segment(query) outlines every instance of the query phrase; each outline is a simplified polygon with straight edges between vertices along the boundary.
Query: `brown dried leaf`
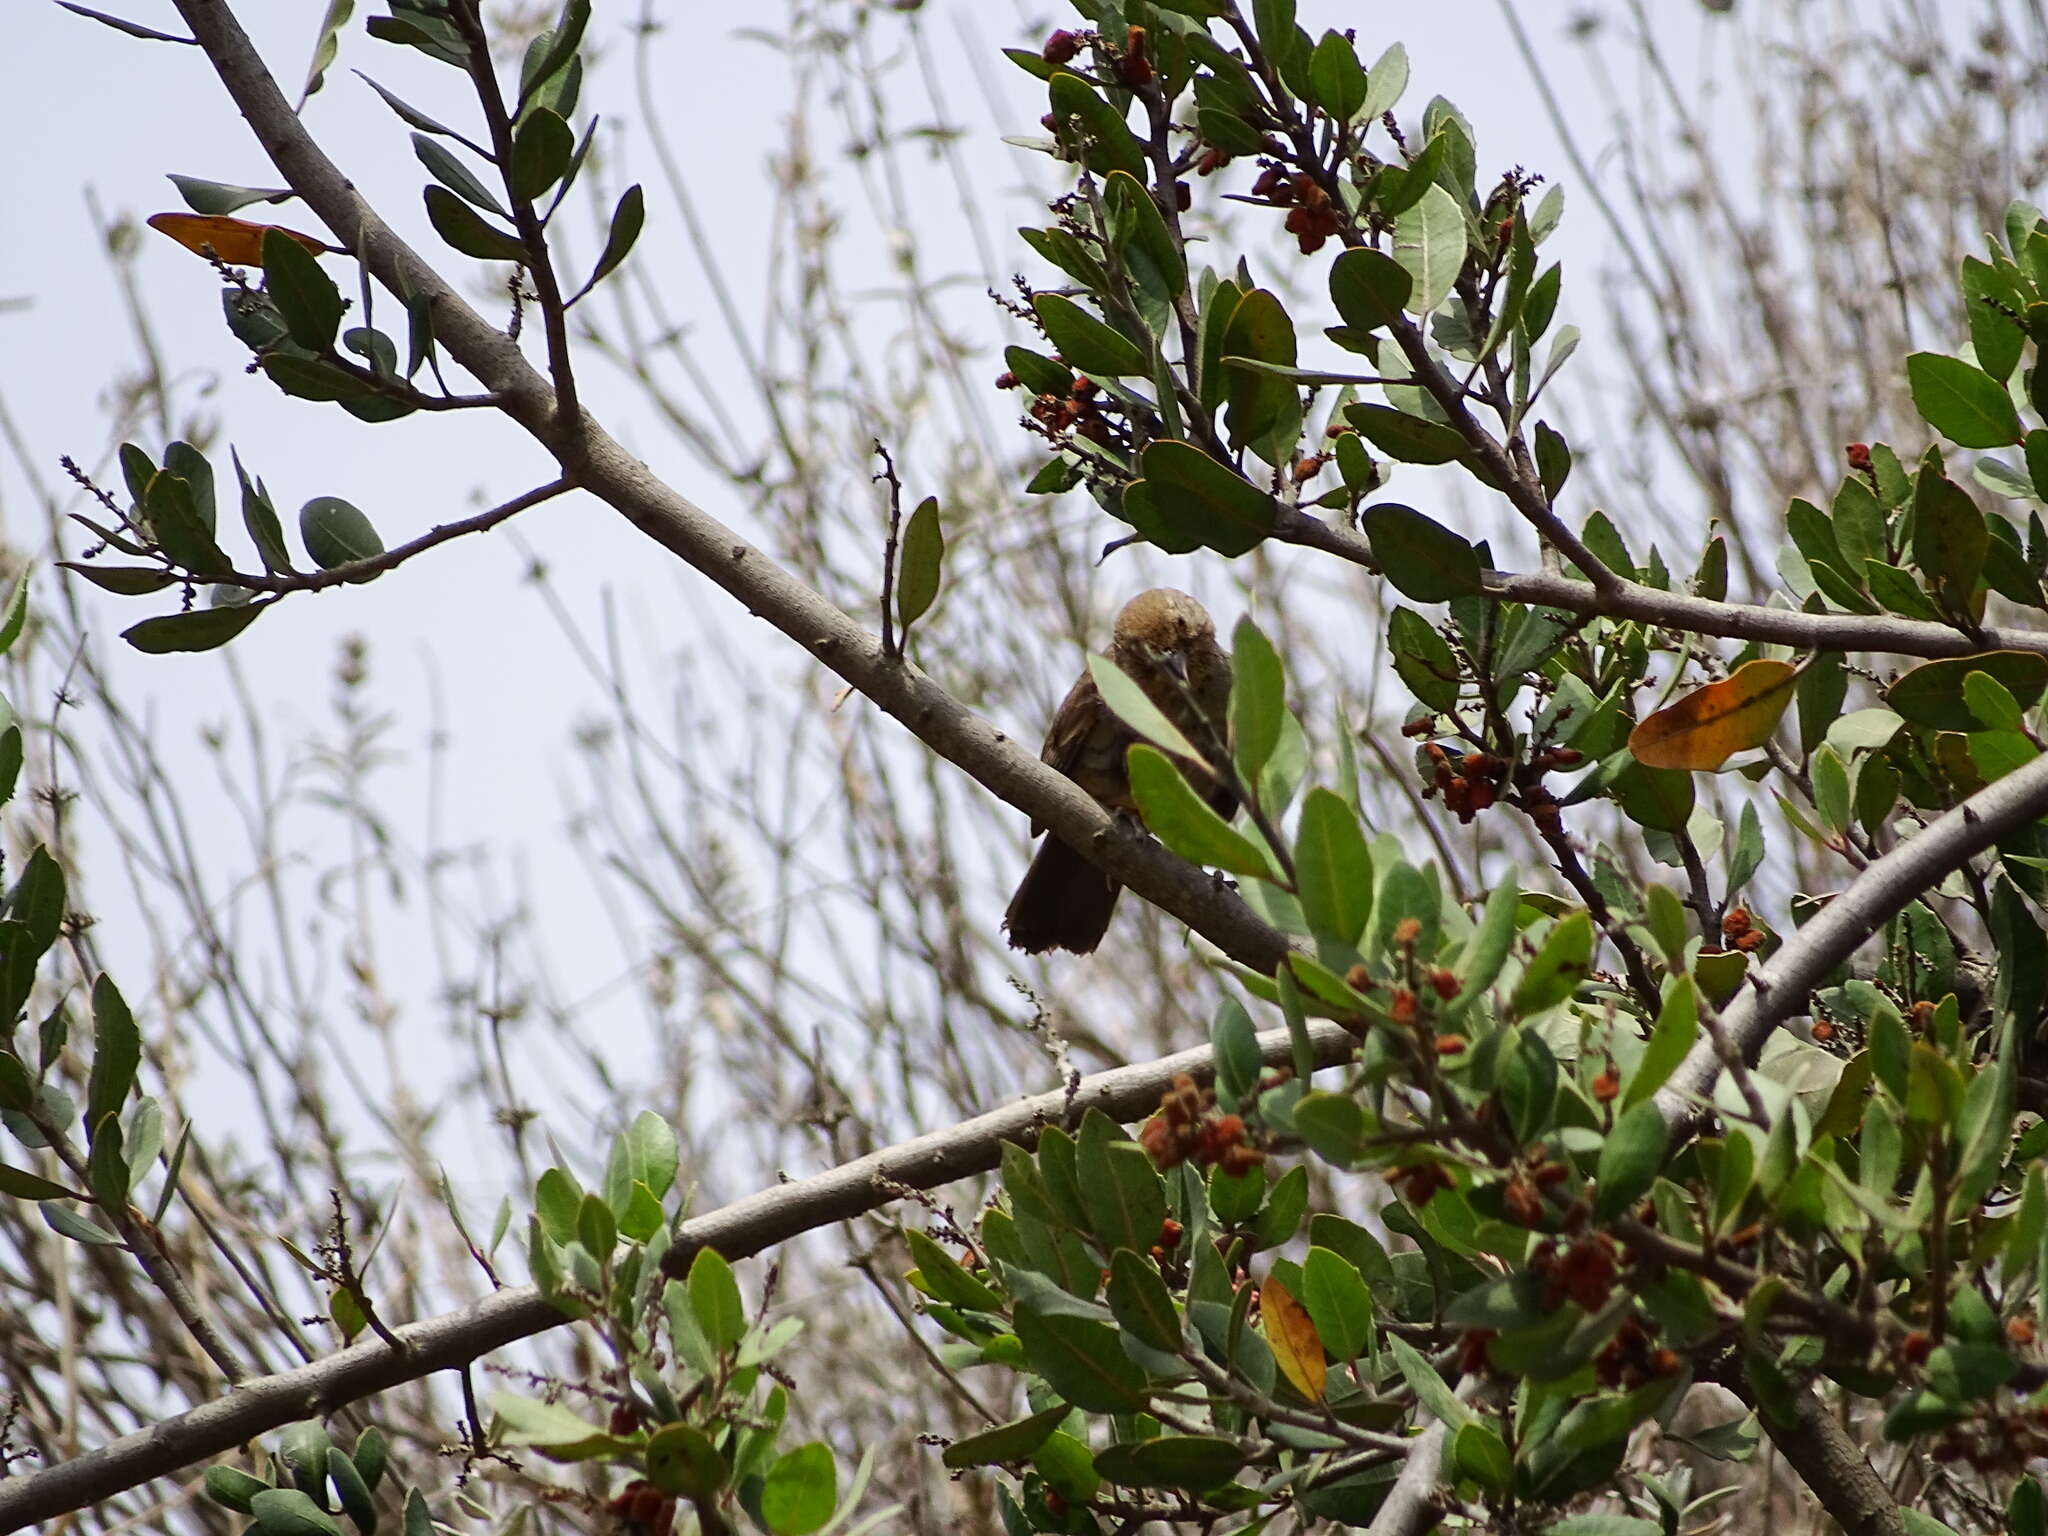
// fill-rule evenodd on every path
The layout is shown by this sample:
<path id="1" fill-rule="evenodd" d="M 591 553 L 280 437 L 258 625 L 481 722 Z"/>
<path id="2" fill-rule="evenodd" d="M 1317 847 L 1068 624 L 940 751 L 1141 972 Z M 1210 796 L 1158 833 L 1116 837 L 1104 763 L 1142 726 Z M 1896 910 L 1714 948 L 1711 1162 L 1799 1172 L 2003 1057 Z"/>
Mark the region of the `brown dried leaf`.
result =
<path id="1" fill-rule="evenodd" d="M 293 230 L 241 220 L 230 216 L 165 211 L 148 217 L 147 224 L 197 254 L 212 254 L 229 265 L 260 266 L 264 235 L 273 227 L 315 255 L 333 250 L 325 242 Z"/>
<path id="2" fill-rule="evenodd" d="M 1283 1376 L 1311 1403 L 1323 1401 L 1326 1375 L 1325 1350 L 1307 1309 L 1270 1275 L 1260 1289 L 1259 1304 L 1265 1336 Z"/>
<path id="3" fill-rule="evenodd" d="M 1712 772 L 1735 753 L 1762 745 L 1770 736 L 1793 697 L 1799 668 L 1789 662 L 1759 659 L 1744 664 L 1728 678 L 1699 689 L 1641 721 L 1629 736 L 1628 747 L 1638 762 L 1653 768 Z"/>

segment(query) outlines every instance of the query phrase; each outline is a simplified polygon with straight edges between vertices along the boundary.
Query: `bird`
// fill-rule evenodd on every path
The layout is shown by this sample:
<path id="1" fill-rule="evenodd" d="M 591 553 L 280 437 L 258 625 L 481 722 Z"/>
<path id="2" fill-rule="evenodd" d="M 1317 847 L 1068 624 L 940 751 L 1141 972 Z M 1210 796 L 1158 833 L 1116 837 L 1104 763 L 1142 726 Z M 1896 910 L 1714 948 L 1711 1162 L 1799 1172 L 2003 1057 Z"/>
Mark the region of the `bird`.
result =
<path id="1" fill-rule="evenodd" d="M 1157 587 L 1132 598 L 1117 615 L 1107 655 L 1197 747 L 1221 740 L 1225 730 L 1232 674 L 1230 655 L 1218 642 L 1212 618 L 1195 598 L 1178 590 Z M 1009 905 L 1004 922 L 1010 946 L 1033 955 L 1060 948 L 1078 954 L 1092 953 L 1104 937 L 1122 886 L 1056 834 L 1047 834 Z M 1137 810 L 1129 782 L 1127 756 L 1138 735 L 1106 705 L 1091 675 L 1084 670 L 1053 716 L 1040 760 L 1068 776 L 1108 810 L 1134 816 Z M 1236 810 L 1236 795 L 1203 763 L 1176 758 L 1176 765 L 1219 814 L 1227 818 Z M 1034 821 L 1033 836 L 1044 829 Z"/>

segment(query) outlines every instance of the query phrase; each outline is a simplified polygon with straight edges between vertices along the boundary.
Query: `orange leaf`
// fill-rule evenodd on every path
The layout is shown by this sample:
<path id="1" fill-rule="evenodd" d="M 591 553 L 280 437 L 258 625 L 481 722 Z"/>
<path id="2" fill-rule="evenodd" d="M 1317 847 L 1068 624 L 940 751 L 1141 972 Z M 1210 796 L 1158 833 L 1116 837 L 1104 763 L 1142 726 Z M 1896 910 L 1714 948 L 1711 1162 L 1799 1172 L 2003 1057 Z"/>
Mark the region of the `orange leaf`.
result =
<path id="1" fill-rule="evenodd" d="M 1703 771 L 1717 770 L 1732 754 L 1765 744 L 1791 700 L 1799 668 L 1788 662 L 1758 659 L 1744 664 L 1726 679 L 1701 688 L 1641 721 L 1630 734 L 1627 747 L 1639 762 L 1651 768 Z"/>
<path id="2" fill-rule="evenodd" d="M 1276 1280 L 1269 1276 L 1260 1289 L 1259 1304 L 1265 1335 L 1283 1375 L 1310 1403 L 1323 1401 L 1326 1373 L 1325 1351 L 1316 1328 L 1306 1309 Z"/>
<path id="3" fill-rule="evenodd" d="M 261 251 L 264 235 L 274 228 L 317 255 L 333 249 L 316 238 L 279 226 L 263 225 L 223 215 L 166 212 L 149 216 L 147 224 L 197 254 L 211 253 L 223 262 L 233 265 L 261 265 Z"/>

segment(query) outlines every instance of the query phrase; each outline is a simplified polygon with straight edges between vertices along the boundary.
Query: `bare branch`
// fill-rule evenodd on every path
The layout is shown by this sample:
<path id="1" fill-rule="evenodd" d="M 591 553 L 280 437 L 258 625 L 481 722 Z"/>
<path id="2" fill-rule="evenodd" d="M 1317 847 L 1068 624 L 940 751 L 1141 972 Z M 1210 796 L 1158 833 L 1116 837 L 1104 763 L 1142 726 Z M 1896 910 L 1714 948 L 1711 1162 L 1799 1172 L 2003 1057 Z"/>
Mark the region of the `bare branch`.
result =
<path id="1" fill-rule="evenodd" d="M 504 1288 L 454 1312 L 395 1328 L 398 1347 L 374 1338 L 297 1369 L 245 1381 L 231 1393 L 55 1466 L 0 1481 L 0 1530 L 13 1530 L 100 1502 L 298 1419 L 321 1415 L 394 1386 L 460 1367 L 495 1349 L 570 1321 L 531 1286 Z M 1033 1146 L 1044 1126 L 1076 1120 L 1093 1107 L 1122 1122 L 1150 1112 L 1180 1073 L 1206 1084 L 1214 1078 L 1213 1050 L 1205 1045 L 1144 1064 L 1114 1069 L 865 1156 L 808 1179 L 775 1186 L 684 1223 L 662 1264 L 670 1274 L 684 1273 L 696 1253 L 708 1246 L 730 1260 L 750 1256 L 795 1236 L 890 1204 L 906 1189 L 928 1189 L 997 1167 L 1004 1142 Z M 1356 1037 L 1333 1023 L 1309 1027 L 1317 1066 L 1338 1065 L 1356 1052 Z M 1283 1028 L 1258 1036 L 1262 1062 L 1276 1066 L 1293 1060 L 1293 1036 Z"/>
<path id="2" fill-rule="evenodd" d="M 1069 780 L 960 703 L 916 668 L 893 660 L 874 636 L 793 573 L 675 491 L 611 437 L 585 410 L 572 421 L 558 415 L 554 391 L 507 336 L 474 312 L 433 268 L 387 226 L 304 129 L 224 0 L 177 0 L 180 11 L 279 172 L 381 283 L 429 299 L 437 341 L 500 398 L 505 411 L 555 454 L 566 474 L 790 638 L 1001 799 L 1045 825 L 1141 896 L 1177 917 L 1232 958 L 1261 972 L 1270 972 L 1289 951 L 1286 937 L 1257 917 L 1230 889 L 1115 818 Z"/>

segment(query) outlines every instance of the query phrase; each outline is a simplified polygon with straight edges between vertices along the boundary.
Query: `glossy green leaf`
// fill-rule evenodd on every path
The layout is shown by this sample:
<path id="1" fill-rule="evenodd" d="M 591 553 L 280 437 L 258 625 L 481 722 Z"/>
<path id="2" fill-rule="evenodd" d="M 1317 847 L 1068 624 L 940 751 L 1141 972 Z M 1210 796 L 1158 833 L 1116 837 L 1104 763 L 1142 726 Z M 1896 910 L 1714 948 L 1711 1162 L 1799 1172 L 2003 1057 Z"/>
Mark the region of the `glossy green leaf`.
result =
<path id="1" fill-rule="evenodd" d="M 1907 374 L 1914 404 L 1922 418 L 1956 445 L 1973 448 L 1992 448 L 2020 442 L 2024 434 L 2007 389 L 1983 370 L 1957 358 L 1922 351 L 1907 357 Z"/>
<path id="2" fill-rule="evenodd" d="M 1145 350 L 1070 299 L 1058 294 L 1042 293 L 1034 296 L 1033 307 L 1048 337 L 1065 363 L 1085 374 L 1108 378 L 1150 374 L 1150 360 Z"/>
<path id="3" fill-rule="evenodd" d="M 444 242 L 460 254 L 487 261 L 505 261 L 525 265 L 530 259 L 522 243 L 511 233 L 499 230 L 486 223 L 471 205 L 442 185 L 426 186 L 423 196 L 430 223 Z"/>
<path id="4" fill-rule="evenodd" d="M 1415 601 L 1442 602 L 1481 591 L 1481 571 L 1476 549 L 1457 534 L 1405 504 L 1379 503 L 1364 510 L 1360 521 L 1383 573 L 1398 590 Z"/>
<path id="5" fill-rule="evenodd" d="M 1367 248 L 1344 250 L 1331 265 L 1329 280 L 1330 297 L 1347 326 L 1363 333 L 1382 328 L 1402 316 L 1413 292 L 1414 280 L 1406 268 L 1385 253 Z"/>
<path id="6" fill-rule="evenodd" d="M 205 651 L 224 645 L 249 626 L 270 604 L 266 602 L 253 602 L 245 605 L 197 610 L 147 619 L 122 632 L 122 638 L 135 648 L 149 654 Z"/>
<path id="7" fill-rule="evenodd" d="M 1147 444 L 1140 460 L 1144 481 L 1165 508 L 1170 507 L 1174 523 L 1207 547 L 1230 558 L 1249 552 L 1271 533 L 1275 515 L 1273 498 L 1190 443 L 1168 439 Z"/>
<path id="8" fill-rule="evenodd" d="M 1318 786 L 1310 790 L 1303 803 L 1294 851 L 1298 898 L 1313 933 L 1342 948 L 1358 948 L 1371 915 L 1373 896 L 1373 865 L 1362 829 L 1352 808 L 1335 792 Z"/>
<path id="9" fill-rule="evenodd" d="M 1655 1102 L 1639 1102 L 1624 1111 L 1602 1144 L 1596 1170 L 1597 1186 L 1595 1216 L 1606 1221 L 1624 1214 L 1648 1193 L 1660 1167 L 1669 1133 Z"/>
<path id="10" fill-rule="evenodd" d="M 945 544 L 936 497 L 926 497 L 914 510 L 903 529 L 896 590 L 898 624 L 905 633 L 929 610 L 939 591 Z"/>
<path id="11" fill-rule="evenodd" d="M 1455 198 L 1439 185 L 1432 185 L 1415 206 L 1402 213 L 1396 223 L 1393 257 L 1409 274 L 1414 286 L 1406 308 L 1415 315 L 1432 314 L 1450 294 L 1466 259 L 1466 219 Z"/>
<path id="12" fill-rule="evenodd" d="M 1982 728 L 1965 701 L 1964 681 L 1971 672 L 1980 672 L 1997 681 L 2022 709 L 2032 709 L 2048 690 L 2048 657 L 2032 652 L 2000 651 L 1924 662 L 1912 668 L 1885 690 L 1884 699 L 1889 708 L 1911 723 L 1942 731 L 1968 732 Z"/>
<path id="13" fill-rule="evenodd" d="M 309 499 L 302 508 L 299 517 L 300 536 L 310 559 L 322 569 L 332 569 L 384 554 L 385 546 L 366 516 L 350 503 L 338 497 L 323 496 Z"/>
<path id="14" fill-rule="evenodd" d="M 1129 762 L 1132 793 L 1148 828 L 1170 849 L 1193 863 L 1276 882 L 1279 878 L 1263 852 L 1221 818 L 1163 754 L 1142 743 L 1130 749 Z"/>

